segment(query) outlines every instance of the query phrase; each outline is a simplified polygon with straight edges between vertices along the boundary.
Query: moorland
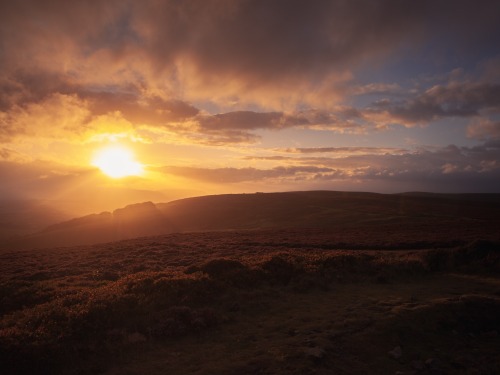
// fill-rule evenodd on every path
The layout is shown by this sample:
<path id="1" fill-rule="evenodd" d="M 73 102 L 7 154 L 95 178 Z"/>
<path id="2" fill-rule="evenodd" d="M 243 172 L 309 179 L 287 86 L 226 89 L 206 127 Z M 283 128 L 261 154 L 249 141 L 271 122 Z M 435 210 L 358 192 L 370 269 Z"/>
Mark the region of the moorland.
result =
<path id="1" fill-rule="evenodd" d="M 300 192 L 210 196 L 186 199 L 163 204 L 142 203 L 114 211 L 56 223 L 40 231 L 3 242 L 0 254 L 0 360 L 2 374 L 341 374 L 495 374 L 500 372 L 500 277 L 500 242 L 499 223 L 500 195 L 381 194 L 333 192 Z"/>

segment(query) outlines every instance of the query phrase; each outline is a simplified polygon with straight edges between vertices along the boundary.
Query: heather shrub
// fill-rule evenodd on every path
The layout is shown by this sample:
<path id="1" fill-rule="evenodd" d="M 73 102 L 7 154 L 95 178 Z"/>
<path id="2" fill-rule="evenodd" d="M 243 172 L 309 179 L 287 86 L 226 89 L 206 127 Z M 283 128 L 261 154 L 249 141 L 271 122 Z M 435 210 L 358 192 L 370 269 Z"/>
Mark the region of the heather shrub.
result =
<path id="1" fill-rule="evenodd" d="M 244 270 L 246 267 L 241 263 L 237 261 L 226 259 L 214 259 L 205 264 L 200 267 L 202 271 L 206 273 L 213 279 L 222 279 L 227 278 L 227 276 L 239 271 Z"/>
<path id="2" fill-rule="evenodd" d="M 54 292 L 49 288 L 30 281 L 17 280 L 15 281 L 10 281 L 0 284 L 0 316 L 10 312 L 32 306 L 49 301 L 53 296 Z"/>
<path id="3" fill-rule="evenodd" d="M 433 249 L 425 251 L 422 255 L 422 259 L 427 269 L 432 272 L 442 271 L 447 270 L 453 268 L 452 263 L 452 255 L 451 257 L 452 250 L 446 249 Z"/>
<path id="4" fill-rule="evenodd" d="M 453 256 L 454 263 L 458 267 L 469 269 L 474 268 L 479 268 L 483 270 L 496 271 L 500 271 L 500 243 L 496 243 L 491 241 L 477 240 L 454 251 Z"/>
<path id="5" fill-rule="evenodd" d="M 95 359 L 124 345 L 135 344 L 152 337 L 175 337 L 193 333 L 198 333 L 217 324 L 220 319 L 216 310 L 206 307 L 206 303 L 213 303 L 222 292 L 214 288 L 214 283 L 207 279 L 202 280 L 190 279 L 173 279 L 160 274 L 144 274 L 138 276 L 132 276 L 89 290 L 85 290 L 3 316 L 0 327 L 0 359 L 9 373 L 43 373 L 43 369 L 49 369 L 47 373 L 57 373 L 57 366 L 64 366 L 73 360 L 84 361 L 90 358 Z M 26 368 L 18 366 L 20 361 L 30 362 Z M 33 369 L 36 363 L 38 368 Z"/>
<path id="6" fill-rule="evenodd" d="M 483 271 L 488 271 L 492 272 L 500 270 L 500 244 L 489 241 L 482 240 L 472 242 L 467 245 L 453 249 L 436 249 L 425 251 L 422 258 L 427 267 L 431 271 L 461 270 L 470 272 Z"/>
<path id="7" fill-rule="evenodd" d="M 287 284 L 294 278 L 300 277 L 303 273 L 304 269 L 300 267 L 292 261 L 290 259 L 286 259 L 282 256 L 274 256 L 269 260 L 261 264 L 261 268 L 264 272 L 265 277 L 270 281 L 275 282 L 282 284 Z"/>
<path id="8" fill-rule="evenodd" d="M 252 287 L 261 282 L 263 274 L 257 269 L 252 269 L 237 261 L 225 259 L 214 259 L 204 264 L 199 268 L 191 267 L 185 272 L 192 273 L 197 269 L 207 274 L 211 279 L 224 284 L 240 288 L 247 288 Z"/>
<path id="9" fill-rule="evenodd" d="M 317 263 L 318 273 L 320 273 L 325 280 L 332 281 L 358 281 L 378 272 L 378 266 L 376 265 L 374 257 L 366 254 L 340 254 L 320 259 Z"/>

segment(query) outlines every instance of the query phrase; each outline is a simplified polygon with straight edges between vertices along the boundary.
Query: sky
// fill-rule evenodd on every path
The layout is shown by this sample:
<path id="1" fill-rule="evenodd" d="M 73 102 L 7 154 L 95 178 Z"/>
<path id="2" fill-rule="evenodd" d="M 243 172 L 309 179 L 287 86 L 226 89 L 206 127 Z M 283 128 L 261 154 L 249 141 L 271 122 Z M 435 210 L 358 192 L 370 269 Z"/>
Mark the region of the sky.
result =
<path id="1" fill-rule="evenodd" d="M 22 0 L 0 3 L 0 193 L 3 200 L 39 199 L 53 202 L 73 212 L 88 213 L 146 200 L 163 202 L 182 197 L 210 194 L 305 190 L 341 190 L 392 193 L 415 191 L 451 193 L 500 193 L 500 5 L 499 1 L 427 0 L 415 1 L 393 0 L 348 1 L 342 0 L 112 0 L 102 1 Z M 117 178 L 104 173 L 96 160 L 98 154 L 112 147 L 126 149 L 136 166 L 141 165 L 141 173 Z"/>

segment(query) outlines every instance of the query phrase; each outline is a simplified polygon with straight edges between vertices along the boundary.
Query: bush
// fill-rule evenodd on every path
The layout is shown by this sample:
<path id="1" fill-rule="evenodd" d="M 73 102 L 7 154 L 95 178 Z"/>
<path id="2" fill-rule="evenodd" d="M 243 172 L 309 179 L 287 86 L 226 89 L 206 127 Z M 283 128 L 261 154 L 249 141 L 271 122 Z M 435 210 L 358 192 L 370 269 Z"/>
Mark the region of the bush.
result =
<path id="1" fill-rule="evenodd" d="M 432 250 L 428 250 L 423 253 L 422 258 L 426 268 L 427 269 L 432 272 L 443 271 L 448 270 L 453 268 L 452 261 L 453 261 L 451 253 L 453 251 L 449 249 L 434 249 Z"/>
<path id="2" fill-rule="evenodd" d="M 266 278 L 272 281 L 277 282 L 283 284 L 287 284 L 294 278 L 300 277 L 303 273 L 304 269 L 299 267 L 291 261 L 283 258 L 282 256 L 274 256 L 269 260 L 263 263 L 261 267 L 265 274 Z"/>
<path id="3" fill-rule="evenodd" d="M 202 271 L 206 273 L 213 279 L 224 279 L 230 276 L 236 272 L 242 271 L 247 268 L 243 264 L 237 261 L 226 259 L 216 259 L 212 260 L 200 267 Z"/>
<path id="4" fill-rule="evenodd" d="M 318 261 L 318 271 L 326 280 L 333 281 L 344 281 L 348 280 L 353 281 L 357 281 L 364 279 L 368 276 L 376 274 L 379 270 L 379 266 L 375 262 L 376 259 L 372 256 L 365 254 L 341 254 L 327 257 Z"/>
<path id="5" fill-rule="evenodd" d="M 480 240 L 472 242 L 465 246 L 454 249 L 441 249 L 429 250 L 424 253 L 422 258 L 427 267 L 431 271 L 445 271 L 460 270 L 472 272 L 487 271 L 500 271 L 500 244 L 489 241 Z"/>
<path id="6" fill-rule="evenodd" d="M 494 242 L 482 240 L 478 240 L 458 249 L 454 253 L 454 262 L 457 267 L 468 269 L 474 268 L 479 269 L 484 269 L 492 271 L 500 271 L 500 244 Z"/>
<path id="7" fill-rule="evenodd" d="M 215 259 L 205 264 L 198 268 L 196 267 L 191 267 L 186 270 L 187 274 L 194 273 L 198 269 L 208 274 L 211 279 L 220 283 L 223 288 L 223 284 L 241 288 L 246 288 L 253 287 L 262 281 L 262 273 L 258 270 L 252 269 L 237 261 L 225 259 Z"/>

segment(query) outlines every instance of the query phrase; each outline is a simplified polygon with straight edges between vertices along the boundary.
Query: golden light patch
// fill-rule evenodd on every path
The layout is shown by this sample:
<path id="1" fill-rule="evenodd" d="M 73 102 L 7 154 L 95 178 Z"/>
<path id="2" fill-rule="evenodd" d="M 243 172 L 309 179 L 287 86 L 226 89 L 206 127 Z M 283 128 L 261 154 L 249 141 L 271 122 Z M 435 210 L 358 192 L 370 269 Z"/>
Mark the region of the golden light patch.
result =
<path id="1" fill-rule="evenodd" d="M 96 153 L 92 161 L 92 165 L 96 166 L 106 175 L 113 178 L 120 178 L 128 176 L 137 176 L 143 174 L 143 165 L 137 161 L 131 151 L 121 146 L 113 146 L 101 150 Z"/>

